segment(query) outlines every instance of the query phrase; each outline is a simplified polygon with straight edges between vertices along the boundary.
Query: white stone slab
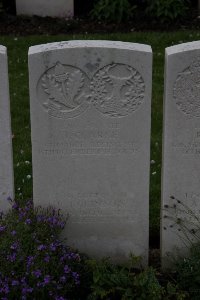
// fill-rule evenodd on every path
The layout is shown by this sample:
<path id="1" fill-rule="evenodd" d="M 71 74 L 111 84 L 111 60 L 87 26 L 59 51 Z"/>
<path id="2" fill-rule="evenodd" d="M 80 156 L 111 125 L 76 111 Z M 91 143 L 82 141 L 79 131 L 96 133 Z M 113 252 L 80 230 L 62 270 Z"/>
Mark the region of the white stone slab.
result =
<path id="1" fill-rule="evenodd" d="M 143 264 L 147 263 L 148 256 L 149 206 L 149 172 L 150 150 L 150 125 L 152 52 L 150 46 L 128 43 L 104 41 L 72 41 L 30 47 L 29 57 L 32 140 L 33 168 L 33 188 L 34 204 L 39 205 L 55 205 L 70 215 L 66 228 L 66 233 L 69 244 L 94 257 L 110 256 L 118 262 L 126 260 L 131 252 L 143 256 Z"/>
<path id="2" fill-rule="evenodd" d="M 200 210 L 200 42 L 193 42 L 174 46 L 166 49 L 165 91 L 164 118 L 163 170 L 162 175 L 162 199 L 161 246 L 164 268 L 171 265 L 166 256 L 170 252 L 175 253 L 173 249 L 178 248 L 183 254 L 186 250 L 188 244 L 183 233 L 183 227 L 175 224 L 179 217 L 181 220 L 185 219 L 184 223 L 190 230 L 193 225 L 188 227 L 188 222 L 194 220 L 189 214 L 179 211 L 184 209 L 187 213 L 188 208 L 198 213 Z"/>
<path id="3" fill-rule="evenodd" d="M 0 45 L 0 210 L 4 211 L 11 207 L 10 206 L 7 200 L 8 197 L 14 198 L 14 189 L 13 170 L 12 147 L 11 125 L 10 116 L 10 105 L 9 92 L 8 75 L 7 56 L 7 52 L 6 47 Z"/>
<path id="4" fill-rule="evenodd" d="M 35 1 L 29 0 L 16 0 L 16 5 L 17 15 L 35 15 L 43 17 L 49 16 L 50 17 L 70 18 L 74 16 L 74 0 L 33 0 Z"/>

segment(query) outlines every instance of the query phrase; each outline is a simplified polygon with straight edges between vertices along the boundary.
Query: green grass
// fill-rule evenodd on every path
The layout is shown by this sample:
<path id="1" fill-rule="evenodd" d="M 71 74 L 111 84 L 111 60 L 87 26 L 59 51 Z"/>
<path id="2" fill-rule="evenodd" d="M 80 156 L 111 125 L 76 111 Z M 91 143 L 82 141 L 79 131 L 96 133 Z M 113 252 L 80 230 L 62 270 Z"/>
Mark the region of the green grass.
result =
<path id="1" fill-rule="evenodd" d="M 157 32 L 137 32 L 126 34 L 122 34 L 88 35 L 69 35 L 47 36 L 38 36 L 18 37 L 10 36 L 0 37 L 0 44 L 5 45 L 8 49 L 11 106 L 13 139 L 14 161 L 15 182 L 16 194 L 16 199 L 26 199 L 32 197 L 32 180 L 26 177 L 32 173 L 30 164 L 24 162 L 31 161 L 30 119 L 29 114 L 28 68 L 27 63 L 28 50 L 29 46 L 43 43 L 60 41 L 64 40 L 81 39 L 122 40 L 120 41 L 143 43 L 151 45 L 154 53 L 153 76 L 152 109 L 152 127 L 151 150 L 151 160 L 156 161 L 151 166 L 150 204 L 150 232 L 151 236 L 159 236 L 159 230 L 160 196 L 161 170 L 162 136 L 162 116 L 163 94 L 164 51 L 165 47 L 184 42 L 194 41 L 199 39 L 200 35 L 197 31 L 181 31 L 177 32 L 165 32 L 161 33 Z"/>

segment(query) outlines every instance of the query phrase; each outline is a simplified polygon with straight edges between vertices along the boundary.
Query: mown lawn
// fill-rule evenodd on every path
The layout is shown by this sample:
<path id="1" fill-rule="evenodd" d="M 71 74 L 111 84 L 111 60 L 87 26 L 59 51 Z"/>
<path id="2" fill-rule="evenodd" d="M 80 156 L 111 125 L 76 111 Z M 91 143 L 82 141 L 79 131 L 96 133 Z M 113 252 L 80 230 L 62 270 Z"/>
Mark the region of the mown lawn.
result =
<path id="1" fill-rule="evenodd" d="M 0 43 L 8 48 L 10 89 L 13 139 L 14 161 L 15 182 L 16 194 L 16 199 L 26 199 L 32 197 L 32 179 L 30 178 L 31 172 L 31 151 L 30 128 L 29 105 L 28 78 L 28 67 L 27 62 L 29 46 L 39 44 L 66 40 L 81 39 L 119 40 L 121 41 L 143 43 L 151 45 L 154 53 L 153 76 L 152 111 L 152 126 L 151 149 L 151 174 L 150 197 L 150 236 L 159 237 L 160 186 L 161 184 L 161 165 L 162 143 L 162 121 L 163 93 L 164 51 L 165 47 L 184 42 L 194 41 L 199 39 L 200 35 L 199 31 L 181 31 L 177 32 L 135 32 L 127 34 L 120 34 L 91 35 L 87 34 L 83 35 L 68 35 L 46 36 L 30 36 L 22 37 L 8 36 L 0 37 Z"/>

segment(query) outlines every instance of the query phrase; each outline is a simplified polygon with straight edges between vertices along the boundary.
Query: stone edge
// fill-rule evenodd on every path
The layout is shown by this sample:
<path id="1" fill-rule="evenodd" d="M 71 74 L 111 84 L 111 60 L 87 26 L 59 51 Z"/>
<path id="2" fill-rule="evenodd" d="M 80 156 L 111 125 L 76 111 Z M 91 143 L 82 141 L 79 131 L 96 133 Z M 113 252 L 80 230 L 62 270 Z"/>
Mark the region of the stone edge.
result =
<path id="1" fill-rule="evenodd" d="M 170 46 L 172 47 L 167 47 L 165 50 L 165 52 L 167 56 L 176 54 L 180 52 L 185 52 L 189 51 L 196 50 L 200 49 L 200 41 L 193 41 L 195 42 L 183 43 L 178 45 Z"/>
<path id="2" fill-rule="evenodd" d="M 124 50 L 132 50 L 150 53 L 152 53 L 152 49 L 151 46 L 144 44 L 126 42 L 116 41 L 96 40 L 77 40 L 75 41 L 64 41 L 52 43 L 43 44 L 29 47 L 29 51 L 28 54 L 31 55 L 39 53 L 48 51 L 65 49 L 76 48 L 110 48 Z"/>

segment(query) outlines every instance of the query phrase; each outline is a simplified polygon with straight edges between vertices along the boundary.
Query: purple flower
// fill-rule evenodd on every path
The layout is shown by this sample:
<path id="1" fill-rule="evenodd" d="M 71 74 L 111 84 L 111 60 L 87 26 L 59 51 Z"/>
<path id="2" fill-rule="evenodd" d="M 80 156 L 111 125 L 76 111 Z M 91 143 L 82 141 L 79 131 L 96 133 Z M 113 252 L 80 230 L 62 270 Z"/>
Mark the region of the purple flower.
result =
<path id="1" fill-rule="evenodd" d="M 13 280 L 11 284 L 12 286 L 16 286 L 19 285 L 19 281 L 17 280 Z"/>
<path id="2" fill-rule="evenodd" d="M 67 299 L 61 296 L 57 296 L 56 295 L 55 300 L 65 300 Z"/>
<path id="3" fill-rule="evenodd" d="M 56 243 L 51 243 L 50 246 L 50 250 L 52 251 L 56 251 L 56 247 L 57 247 Z"/>
<path id="4" fill-rule="evenodd" d="M 37 250 L 41 251 L 46 249 L 46 246 L 42 244 L 38 246 L 37 249 Z"/>
<path id="5" fill-rule="evenodd" d="M 27 268 L 28 268 L 32 265 L 34 264 L 34 256 L 28 256 L 27 259 Z"/>
<path id="6" fill-rule="evenodd" d="M 10 249 L 15 250 L 17 250 L 19 247 L 19 243 L 18 242 L 14 242 L 10 247 Z"/>
<path id="7" fill-rule="evenodd" d="M 64 268 L 64 273 L 67 273 L 65 274 L 70 273 L 71 270 L 69 266 L 67 265 L 65 265 Z"/>
<path id="8" fill-rule="evenodd" d="M 26 216 L 26 211 L 25 211 L 21 208 L 19 208 L 19 219 L 24 219 L 22 218 Z"/>
<path id="9" fill-rule="evenodd" d="M 32 274 L 37 278 L 39 278 L 42 274 L 41 270 L 38 269 L 38 270 L 33 271 Z"/>
<path id="10" fill-rule="evenodd" d="M 28 287 L 23 287 L 22 292 L 22 294 L 32 293 L 33 289 L 34 288 Z"/>
<path id="11" fill-rule="evenodd" d="M 44 283 L 47 284 L 50 282 L 51 278 L 51 276 L 50 275 L 46 275 L 44 278 Z"/>
<path id="12" fill-rule="evenodd" d="M 0 287 L 0 292 L 4 292 L 2 293 L 7 294 L 11 291 L 10 290 L 7 283 L 5 283 L 1 289 Z"/>
<path id="13" fill-rule="evenodd" d="M 54 216 L 51 217 L 50 216 L 47 220 L 50 225 L 57 225 L 58 221 L 58 218 Z"/>
<path id="14" fill-rule="evenodd" d="M 64 229 L 65 225 L 65 222 L 64 221 L 60 221 L 59 220 L 58 225 L 61 229 Z"/>
<path id="15" fill-rule="evenodd" d="M 1 232 L 5 231 L 6 227 L 7 226 L 0 226 L 0 232 Z"/>
<path id="16" fill-rule="evenodd" d="M 25 220 L 25 224 L 30 225 L 32 222 L 30 218 L 29 218 Z"/>
<path id="17" fill-rule="evenodd" d="M 19 208 L 17 203 L 16 202 L 12 205 L 12 209 L 18 210 L 17 209 Z"/>
<path id="18" fill-rule="evenodd" d="M 14 262 L 16 259 L 16 253 L 11 253 L 13 254 L 7 255 L 7 260 L 11 262 Z"/>
<path id="19" fill-rule="evenodd" d="M 28 200 L 26 206 L 25 207 L 25 211 L 29 211 L 33 208 L 33 204 L 32 200 Z"/>
<path id="20" fill-rule="evenodd" d="M 21 278 L 21 283 L 24 284 L 26 284 L 26 278 L 24 277 Z"/>
<path id="21" fill-rule="evenodd" d="M 12 231 L 11 232 L 12 237 L 13 236 L 16 235 L 17 232 L 14 230 Z"/>
<path id="22" fill-rule="evenodd" d="M 60 258 L 60 262 L 62 262 L 66 259 L 65 255 Z"/>
<path id="23" fill-rule="evenodd" d="M 80 277 L 78 273 L 76 272 L 72 272 L 72 277 L 74 278 L 75 284 L 79 285 L 80 283 Z"/>

